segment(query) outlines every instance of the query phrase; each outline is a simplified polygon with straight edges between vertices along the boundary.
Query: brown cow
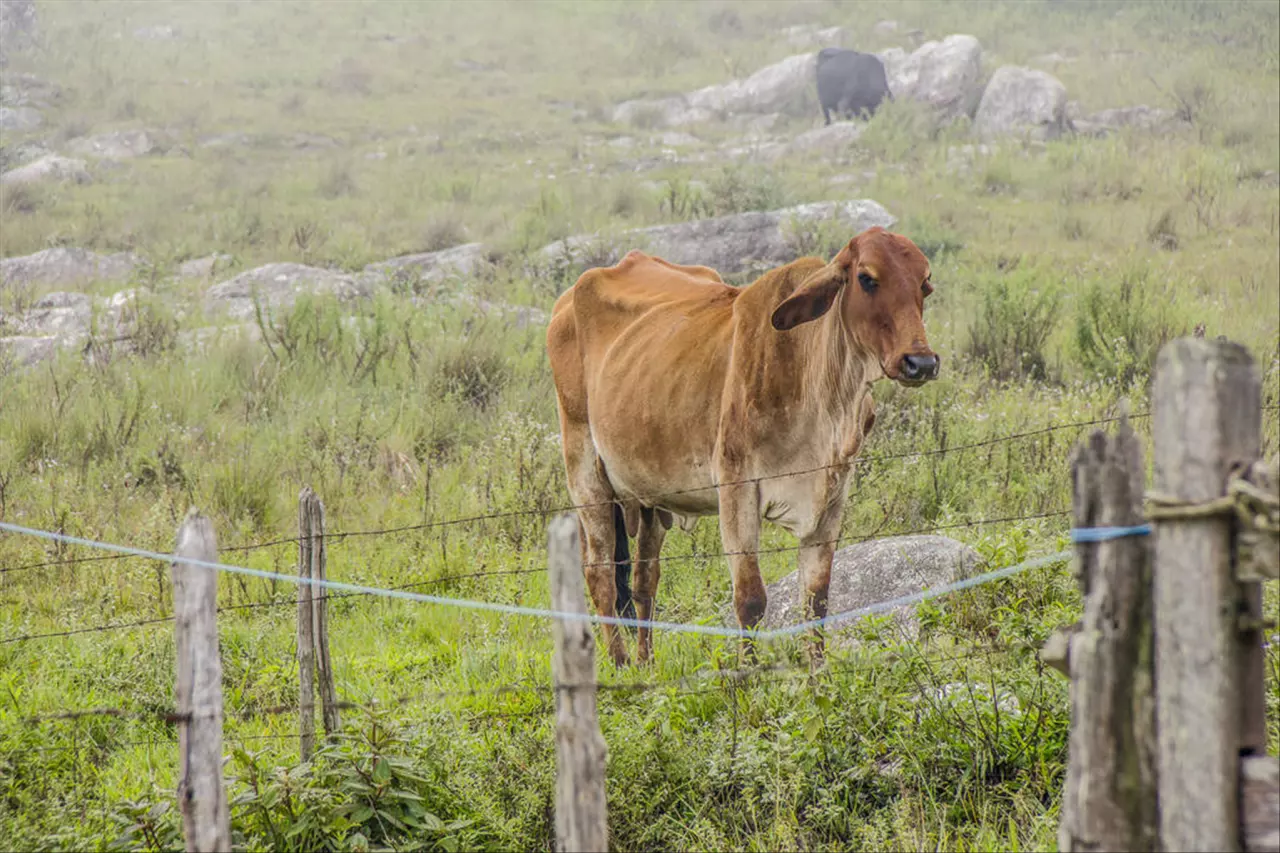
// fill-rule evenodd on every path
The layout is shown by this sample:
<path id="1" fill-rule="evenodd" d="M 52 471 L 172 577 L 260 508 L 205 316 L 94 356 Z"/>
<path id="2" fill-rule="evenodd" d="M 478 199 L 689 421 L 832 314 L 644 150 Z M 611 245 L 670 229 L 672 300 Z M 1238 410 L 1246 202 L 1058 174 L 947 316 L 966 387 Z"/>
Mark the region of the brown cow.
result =
<path id="1" fill-rule="evenodd" d="M 663 539 L 673 520 L 718 513 L 723 547 L 729 557 L 738 622 L 746 629 L 758 624 L 767 601 L 757 559 L 762 516 L 800 537 L 799 564 L 808 614 L 825 616 L 832 560 L 853 460 L 874 420 L 870 384 L 883 376 L 913 387 L 937 376 L 940 361 L 926 341 L 922 301 L 932 290 L 928 260 L 908 238 L 874 227 L 858 235 L 829 262 L 806 257 L 766 273 L 748 287 L 734 288 L 707 267 L 679 266 L 634 250 L 614 267 L 589 269 L 556 303 L 548 331 L 548 351 L 557 392 L 568 487 L 579 510 L 588 587 L 598 613 L 615 615 L 615 502 L 628 532 L 638 540 L 633 591 L 638 619 L 651 619 Z M 621 632 L 606 624 L 602 631 L 616 664 L 628 662 Z M 651 653 L 650 630 L 638 631 L 638 659 L 647 662 Z M 815 664 L 822 655 L 820 636 L 812 646 Z"/>

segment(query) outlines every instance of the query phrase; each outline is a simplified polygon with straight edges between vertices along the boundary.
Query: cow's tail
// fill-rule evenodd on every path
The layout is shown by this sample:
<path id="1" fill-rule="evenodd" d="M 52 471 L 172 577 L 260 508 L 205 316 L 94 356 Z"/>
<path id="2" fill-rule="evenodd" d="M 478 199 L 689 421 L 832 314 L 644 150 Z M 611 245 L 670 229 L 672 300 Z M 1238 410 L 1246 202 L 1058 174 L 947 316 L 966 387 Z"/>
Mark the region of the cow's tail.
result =
<path id="1" fill-rule="evenodd" d="M 626 618 L 635 618 L 636 614 L 631 588 L 632 567 L 627 532 L 622 507 L 616 502 L 613 507 L 613 515 L 615 534 L 614 556 L 616 589 L 616 612 L 618 616 Z"/>

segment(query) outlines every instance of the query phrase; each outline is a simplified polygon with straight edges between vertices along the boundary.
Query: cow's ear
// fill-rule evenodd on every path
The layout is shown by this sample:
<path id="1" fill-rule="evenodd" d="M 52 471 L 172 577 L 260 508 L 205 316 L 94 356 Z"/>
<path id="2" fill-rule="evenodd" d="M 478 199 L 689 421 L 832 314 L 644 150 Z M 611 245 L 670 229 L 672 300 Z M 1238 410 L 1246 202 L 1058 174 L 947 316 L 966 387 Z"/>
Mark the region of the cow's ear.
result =
<path id="1" fill-rule="evenodd" d="M 830 310 L 843 284 L 848 280 L 850 271 L 856 263 L 856 240 L 851 240 L 828 265 L 817 271 L 774 310 L 771 321 L 775 330 L 786 331 L 803 323 L 818 319 Z"/>
<path id="2" fill-rule="evenodd" d="M 773 327 L 780 331 L 787 331 L 800 324 L 818 319 L 830 310 L 845 280 L 838 270 L 828 266 L 820 270 L 774 310 L 771 319 Z"/>

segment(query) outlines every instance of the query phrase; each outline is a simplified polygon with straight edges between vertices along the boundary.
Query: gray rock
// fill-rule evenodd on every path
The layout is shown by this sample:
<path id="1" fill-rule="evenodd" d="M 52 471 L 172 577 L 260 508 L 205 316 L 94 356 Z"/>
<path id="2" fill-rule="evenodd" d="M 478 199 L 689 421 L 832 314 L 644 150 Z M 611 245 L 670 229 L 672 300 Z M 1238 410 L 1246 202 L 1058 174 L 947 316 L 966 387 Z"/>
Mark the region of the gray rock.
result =
<path id="1" fill-rule="evenodd" d="M 980 556 L 969 546 L 945 537 L 933 535 L 910 535 L 879 539 L 853 545 L 838 550 L 834 556 L 828 604 L 828 614 L 849 612 L 968 577 L 980 563 Z M 797 571 L 767 586 L 767 607 L 762 626 L 771 629 L 796 624 L 805 620 Z M 890 611 L 895 621 L 906 634 L 913 637 L 917 630 L 914 604 L 906 604 Z M 857 624 L 856 618 L 840 625 L 846 628 Z"/>
<path id="2" fill-rule="evenodd" d="M 264 310 L 274 313 L 291 308 L 299 295 L 332 296 L 345 303 L 370 296 L 368 284 L 357 277 L 329 270 L 292 263 L 273 263 L 249 270 L 210 288 L 205 295 L 205 307 L 212 313 L 224 313 L 233 318 L 244 320 L 255 317 L 255 302 L 260 302 Z"/>
<path id="3" fill-rule="evenodd" d="M 813 98 L 814 53 L 795 55 L 761 69 L 745 79 L 709 86 L 683 95 L 659 99 L 642 99 L 625 102 L 614 109 L 613 121 L 643 127 L 663 127 L 678 126 L 745 113 L 800 113 Z"/>
<path id="4" fill-rule="evenodd" d="M 37 129 L 43 125 L 44 121 L 42 114 L 37 110 L 28 106 L 19 106 L 17 107 L 0 107 L 0 130 L 13 132 L 24 133 Z"/>
<path id="5" fill-rule="evenodd" d="M 12 186 L 16 185 L 61 182 L 71 182 L 79 184 L 89 183 L 92 179 L 83 160 L 62 157 L 55 154 L 48 154 L 32 162 L 5 172 L 0 177 L 0 184 Z"/>
<path id="6" fill-rule="evenodd" d="M 110 255 L 101 255 L 81 248 L 59 247 L 40 251 L 31 255 L 0 259 L 0 286 L 41 285 L 78 286 L 97 281 L 122 281 L 132 276 L 139 266 L 139 259 L 130 253 L 118 253 Z"/>
<path id="7" fill-rule="evenodd" d="M 41 298 L 13 324 L 20 335 L 32 337 L 53 337 L 61 344 L 67 344 L 84 338 L 88 334 L 93 311 L 91 298 L 83 293 L 73 292 L 53 292 Z"/>
<path id="8" fill-rule="evenodd" d="M 6 369 L 31 367 L 53 359 L 59 350 L 60 342 L 55 336 L 10 336 L 0 338 L 0 374 Z"/>
<path id="9" fill-rule="evenodd" d="M 219 269 L 224 269 L 233 261 L 232 256 L 216 253 L 204 257 L 185 261 L 179 265 L 176 275 L 179 280 L 212 280 Z"/>
<path id="10" fill-rule="evenodd" d="M 24 142 L 22 143 L 0 145 L 0 173 L 25 165 L 54 153 L 38 142 Z"/>
<path id="11" fill-rule="evenodd" d="M 72 153 L 104 159 L 120 160 L 138 157 L 153 153 L 159 149 L 155 135 L 145 130 L 123 130 L 77 139 L 68 144 L 68 148 Z"/>
<path id="12" fill-rule="evenodd" d="M 834 220 L 848 227 L 850 237 L 872 226 L 889 227 L 897 220 L 874 200 L 856 200 L 844 202 L 818 202 L 767 212 L 752 212 L 625 231 L 610 245 L 597 235 L 574 236 L 544 247 L 535 255 L 541 269 L 575 276 L 591 266 L 615 263 L 632 248 L 638 248 L 674 263 L 707 265 L 725 275 L 759 271 L 790 262 L 797 257 L 792 229 L 798 225 Z"/>
<path id="13" fill-rule="evenodd" d="M 761 137 L 776 127 L 783 116 L 778 113 L 768 113 L 759 115 L 741 115 L 730 117 L 729 124 L 734 128 L 750 136 Z"/>
<path id="14" fill-rule="evenodd" d="M 745 142 L 727 143 L 719 149 L 724 159 L 755 162 L 771 162 L 785 155 L 789 149 L 788 143 L 764 138 L 755 139 L 749 138 Z"/>
<path id="15" fill-rule="evenodd" d="M 701 145 L 702 141 L 695 136 L 688 133 L 677 131 L 670 131 L 660 135 L 655 141 L 662 146 L 671 147 L 689 147 Z"/>
<path id="16" fill-rule="evenodd" d="M 1133 106 L 1103 110 L 1084 117 L 1072 117 L 1072 127 L 1079 134 L 1098 137 L 1103 137 L 1127 127 L 1158 133 L 1168 132 L 1185 127 L 1186 123 L 1179 119 L 1173 111 L 1144 105 Z"/>
<path id="17" fill-rule="evenodd" d="M 34 0 L 3 0 L 0 4 L 0 68 L 5 66 L 11 53 L 28 49 L 36 42 L 38 23 Z"/>
<path id="18" fill-rule="evenodd" d="M 859 138 L 864 128 L 863 124 L 850 121 L 842 121 L 807 131 L 794 138 L 787 146 L 788 153 L 812 153 L 835 154 L 846 152 Z"/>
<path id="19" fill-rule="evenodd" d="M 888 85 L 895 98 L 916 100 L 932 107 L 941 118 L 948 120 L 972 114 L 981 97 L 981 70 L 982 48 L 977 39 L 970 35 L 956 34 L 939 41 L 928 41 L 909 54 L 899 48 L 892 48 L 879 54 L 885 66 Z"/>
<path id="20" fill-rule="evenodd" d="M 488 263 L 485 247 L 481 243 L 473 242 L 433 252 L 406 255 L 370 264 L 364 268 L 363 274 L 393 281 L 439 282 L 451 277 L 477 275 Z"/>
<path id="21" fill-rule="evenodd" d="M 469 294 L 458 294 L 449 298 L 449 304 L 472 307 L 486 316 L 497 316 L 508 320 L 516 329 L 523 329 L 532 326 L 545 326 L 549 319 L 546 313 L 539 309 L 527 306 L 517 306 L 507 303 L 484 300 Z M 426 301 L 427 306 L 435 303 Z"/>
<path id="22" fill-rule="evenodd" d="M 1067 100 L 1065 87 L 1048 72 L 1015 66 L 1003 66 L 996 71 L 986 88 L 974 119 L 974 129 L 983 138 L 1014 135 L 1039 140 L 1056 139 L 1069 128 L 1065 111 Z"/>
<path id="23" fill-rule="evenodd" d="M 62 89 L 59 85 L 44 80 L 36 75 L 27 73 L 5 74 L 0 86 L 0 107 L 21 107 L 26 106 L 43 108 L 51 106 L 61 98 Z"/>

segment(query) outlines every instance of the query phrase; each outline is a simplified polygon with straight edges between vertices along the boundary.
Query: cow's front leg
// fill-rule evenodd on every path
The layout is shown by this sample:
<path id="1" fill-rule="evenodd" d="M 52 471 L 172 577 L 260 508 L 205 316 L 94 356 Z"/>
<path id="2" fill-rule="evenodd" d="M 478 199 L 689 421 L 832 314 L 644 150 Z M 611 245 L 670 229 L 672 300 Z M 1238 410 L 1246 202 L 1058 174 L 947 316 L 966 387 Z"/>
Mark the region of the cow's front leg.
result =
<path id="1" fill-rule="evenodd" d="M 719 488 L 719 520 L 723 546 L 728 558 L 733 583 L 734 605 L 739 624 L 744 629 L 754 629 L 763 616 L 766 608 L 766 593 L 759 568 L 758 554 L 761 528 L 759 485 L 754 482 L 736 482 L 742 478 L 726 471 L 721 481 L 732 483 Z M 743 649 L 748 659 L 755 660 L 754 642 L 744 638 Z"/>
<path id="2" fill-rule="evenodd" d="M 825 510 L 815 530 L 802 538 L 798 558 L 799 580 L 798 588 L 805 620 L 824 619 L 828 612 L 828 601 L 833 559 L 838 537 L 843 505 L 843 500 Z M 822 628 L 814 628 L 809 635 L 809 653 L 811 670 L 815 670 L 821 667 L 824 657 L 824 633 Z"/>

